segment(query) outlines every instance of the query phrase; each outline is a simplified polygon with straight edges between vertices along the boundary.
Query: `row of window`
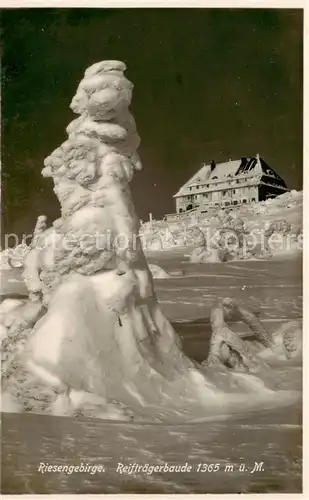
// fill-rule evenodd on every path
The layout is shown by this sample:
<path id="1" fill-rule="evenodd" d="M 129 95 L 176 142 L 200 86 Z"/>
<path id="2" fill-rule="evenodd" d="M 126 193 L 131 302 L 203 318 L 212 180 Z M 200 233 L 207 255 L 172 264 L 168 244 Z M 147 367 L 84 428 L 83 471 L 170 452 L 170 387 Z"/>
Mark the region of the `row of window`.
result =
<path id="1" fill-rule="evenodd" d="M 246 204 L 251 201 L 252 202 L 256 202 L 256 198 L 248 199 L 244 198 L 241 200 L 235 200 L 231 202 L 227 201 L 226 201 L 222 203 L 216 202 L 209 207 L 209 208 L 214 207 L 228 207 L 233 205 L 237 205 Z M 179 213 L 183 213 L 182 212 L 191 210 L 195 207 L 190 203 L 186 208 L 179 208 Z M 205 210 L 201 212 L 204 213 L 208 211 L 206 210 L 205 212 Z M 196 208 L 197 205 L 195 205 Z"/>
<path id="2" fill-rule="evenodd" d="M 202 189 L 204 188 L 215 187 L 219 184 L 216 183 L 212 183 L 211 185 L 209 184 L 199 185 L 193 186 L 189 186 L 189 190 L 195 189 L 197 190 L 201 188 Z M 231 182 L 235 182 L 237 184 L 241 183 L 245 181 L 245 179 L 234 179 L 227 181 L 225 179 L 220 182 L 228 182 L 229 186 L 231 183 Z M 215 179 L 218 179 L 218 177 L 213 177 L 213 181 Z"/>
<path id="3" fill-rule="evenodd" d="M 213 206 L 218 207 L 222 206 L 227 207 L 233 205 L 247 204 L 247 202 L 250 202 L 250 200 L 244 198 L 241 200 L 235 200 L 231 202 L 227 201 L 223 202 L 224 203 L 215 202 L 213 205 Z M 184 209 L 182 208 L 179 209 L 179 213 L 181 213 L 185 211 L 188 211 L 193 209 L 193 205 L 191 204 Z M 256 198 L 252 198 L 251 200 L 251 202 L 256 202 Z M 205 210 L 200 213 L 207 213 L 207 209 L 205 212 Z"/>
<path id="4" fill-rule="evenodd" d="M 250 200 L 248 200 L 244 198 L 245 199 L 239 200 L 235 200 L 230 202 L 228 201 L 223 202 L 223 206 L 228 206 L 232 205 L 245 204 L 249 201 L 250 203 Z M 213 204 L 216 206 L 220 206 L 221 204 L 217 202 Z M 256 198 L 252 198 L 251 201 L 252 202 L 256 202 Z"/>
<path id="5" fill-rule="evenodd" d="M 193 199 L 197 200 L 198 199 L 198 195 L 190 195 L 186 197 L 187 200 L 191 200 Z M 202 196 L 206 198 L 208 198 L 209 195 L 212 195 L 212 193 L 203 193 Z M 222 191 L 222 195 L 224 196 L 226 195 L 228 191 Z M 233 194 L 236 194 L 236 190 L 234 189 L 232 190 Z M 251 199 L 254 201 L 255 201 L 255 198 Z M 235 202 L 234 203 L 235 205 Z"/>
<path id="6" fill-rule="evenodd" d="M 241 200 L 235 200 L 231 201 L 217 202 L 214 203 L 214 206 L 229 206 L 234 205 L 245 204 L 248 202 L 256 202 L 256 198 L 248 199 L 244 198 Z M 180 208 L 180 211 L 182 211 L 182 208 Z M 192 208 L 192 205 L 189 206 Z M 188 207 L 187 208 L 188 210 Z"/>

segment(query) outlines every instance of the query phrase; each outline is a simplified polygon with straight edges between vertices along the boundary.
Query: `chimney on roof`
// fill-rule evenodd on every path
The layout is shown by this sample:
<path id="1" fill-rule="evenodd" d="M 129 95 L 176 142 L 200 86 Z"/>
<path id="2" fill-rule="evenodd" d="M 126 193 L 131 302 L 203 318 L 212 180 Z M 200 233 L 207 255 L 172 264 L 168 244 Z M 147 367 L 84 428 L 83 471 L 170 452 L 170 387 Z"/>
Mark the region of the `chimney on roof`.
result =
<path id="1" fill-rule="evenodd" d="M 216 165 L 216 163 L 213 159 L 210 166 L 211 166 L 211 172 L 215 169 Z"/>

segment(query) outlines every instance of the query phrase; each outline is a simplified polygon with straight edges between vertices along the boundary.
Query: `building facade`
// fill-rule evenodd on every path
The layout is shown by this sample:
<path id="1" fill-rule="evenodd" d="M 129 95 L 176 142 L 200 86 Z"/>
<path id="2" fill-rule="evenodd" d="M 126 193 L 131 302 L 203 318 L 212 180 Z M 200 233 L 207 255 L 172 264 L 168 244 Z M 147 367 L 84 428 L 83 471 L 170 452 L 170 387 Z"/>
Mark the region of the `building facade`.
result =
<path id="1" fill-rule="evenodd" d="M 275 197 L 289 191 L 283 179 L 270 167 L 266 163 L 258 154 L 256 157 L 244 157 L 238 160 L 217 164 L 213 161 L 210 165 L 205 165 L 190 179 L 186 182 L 174 196 L 176 203 L 176 212 L 181 213 L 196 209 L 202 212 L 207 212 L 209 208 L 218 207 L 226 208 L 265 200 L 270 197 Z"/>

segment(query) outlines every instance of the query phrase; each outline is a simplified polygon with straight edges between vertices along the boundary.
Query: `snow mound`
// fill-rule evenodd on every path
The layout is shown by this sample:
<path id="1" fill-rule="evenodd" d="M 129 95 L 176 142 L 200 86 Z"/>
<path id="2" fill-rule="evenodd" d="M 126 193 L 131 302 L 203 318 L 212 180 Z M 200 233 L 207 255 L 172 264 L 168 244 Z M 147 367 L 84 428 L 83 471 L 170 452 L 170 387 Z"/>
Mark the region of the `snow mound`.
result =
<path id="1" fill-rule="evenodd" d="M 170 278 L 170 275 L 159 266 L 154 264 L 149 264 L 149 268 L 151 272 L 154 279 L 165 279 Z"/>
<path id="2" fill-rule="evenodd" d="M 190 262 L 193 263 L 217 263 L 222 262 L 222 260 L 219 249 L 212 249 L 208 250 L 202 247 L 202 248 L 199 247 L 194 250 L 190 256 Z"/>
<path id="3" fill-rule="evenodd" d="M 9 270 L 15 267 L 20 269 L 23 265 L 23 262 L 25 257 L 29 250 L 29 246 L 23 243 L 11 248 L 6 249 L 0 252 L 0 270 Z"/>

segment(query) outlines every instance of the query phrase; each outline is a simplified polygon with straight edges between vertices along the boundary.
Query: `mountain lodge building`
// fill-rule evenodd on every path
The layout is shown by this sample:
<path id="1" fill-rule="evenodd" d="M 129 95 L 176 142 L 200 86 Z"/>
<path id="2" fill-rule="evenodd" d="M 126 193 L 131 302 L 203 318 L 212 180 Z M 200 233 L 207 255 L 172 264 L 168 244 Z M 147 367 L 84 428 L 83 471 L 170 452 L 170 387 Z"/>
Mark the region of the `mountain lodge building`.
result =
<path id="1" fill-rule="evenodd" d="M 209 208 L 216 207 L 226 208 L 245 204 L 249 204 L 275 197 L 289 191 L 283 179 L 258 155 L 254 157 L 244 157 L 239 160 L 216 164 L 214 161 L 209 165 L 205 165 L 191 178 L 184 184 L 174 196 L 176 203 L 176 212 L 180 213 L 196 209 L 201 212 L 205 211 Z"/>

